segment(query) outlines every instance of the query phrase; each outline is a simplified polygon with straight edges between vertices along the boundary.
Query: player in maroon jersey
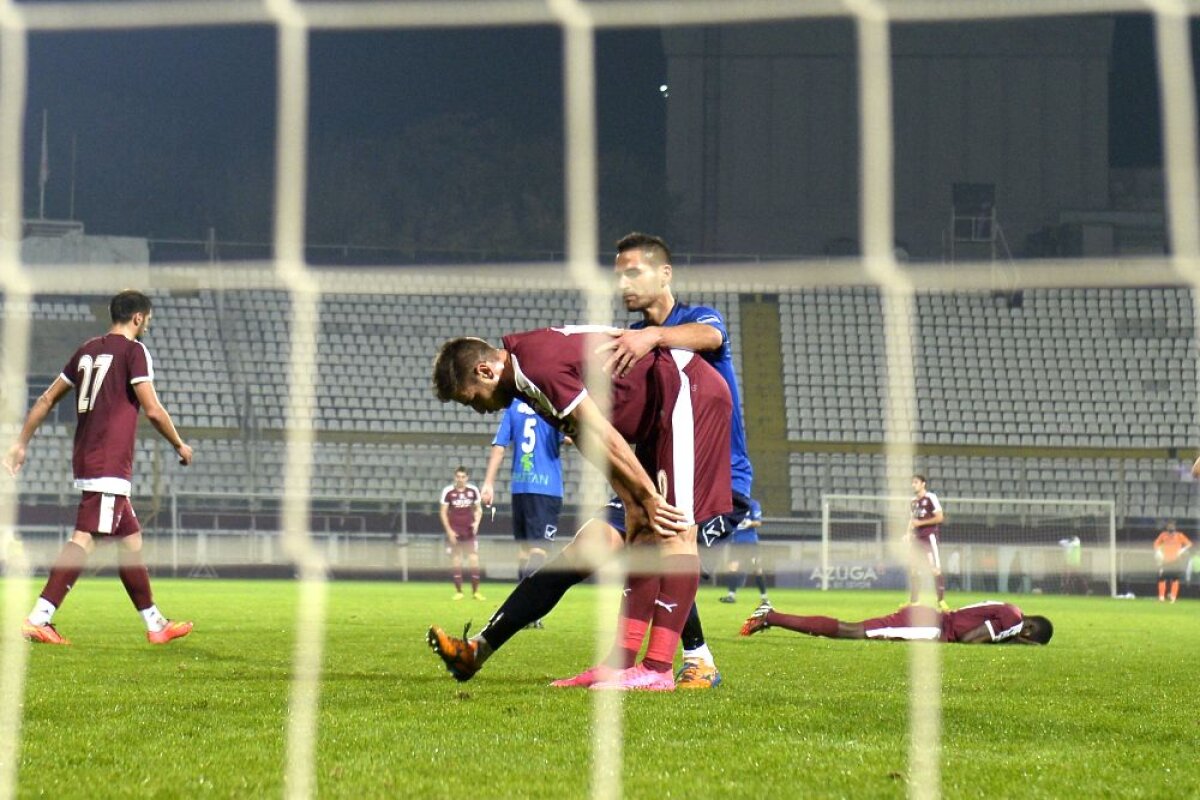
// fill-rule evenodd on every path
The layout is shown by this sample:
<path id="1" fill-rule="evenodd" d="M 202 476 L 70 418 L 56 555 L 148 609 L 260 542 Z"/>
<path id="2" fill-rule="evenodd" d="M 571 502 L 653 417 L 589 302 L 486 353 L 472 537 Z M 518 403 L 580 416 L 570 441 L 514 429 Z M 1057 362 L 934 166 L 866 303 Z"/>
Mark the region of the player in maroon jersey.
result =
<path id="1" fill-rule="evenodd" d="M 70 644 L 52 624 L 52 617 L 80 575 L 97 541 L 115 540 L 121 545 L 119 575 L 129 596 L 146 623 L 148 641 L 160 645 L 190 633 L 193 623 L 166 619 L 154 603 L 147 569 L 143 561 L 141 528 L 129 500 L 139 409 L 143 409 L 152 425 L 176 449 L 181 465 L 190 465 L 194 451 L 183 440 L 156 394 L 152 358 L 141 340 L 147 330 L 153 313 L 150 299 L 138 291 L 126 290 L 113 297 L 110 303 L 112 326 L 106 335 L 88 340 L 73 354 L 63 370 L 30 409 L 18 438 L 8 451 L 3 463 L 14 477 L 24 463 L 29 442 L 55 405 L 75 388 L 77 421 L 73 455 L 74 487 L 82 491 L 73 535 L 61 550 L 37 602 L 22 628 L 26 639 L 51 644 Z"/>
<path id="2" fill-rule="evenodd" d="M 500 411 L 519 396 L 548 421 L 574 438 L 584 456 L 609 474 L 614 491 L 624 504 L 626 535 L 634 564 L 627 583 L 618 642 L 614 649 L 621 671 L 592 668 L 570 684 L 598 688 L 661 690 L 674 689 L 671 666 L 680 633 L 698 589 L 699 565 L 696 544 L 696 522 L 731 511 L 729 431 L 732 408 L 729 390 L 720 374 L 691 351 L 656 349 L 638 361 L 628 373 L 613 377 L 610 412 L 603 414 L 587 392 L 585 374 L 589 367 L 599 371 L 606 356 L 595 353 L 599 344 L 610 339 L 609 328 L 570 326 L 508 335 L 499 349 L 479 339 L 457 339 L 444 344 L 435 364 L 434 380 L 439 398 L 469 406 L 481 413 Z M 619 532 L 603 519 L 591 519 L 557 558 L 566 585 L 574 585 L 577 572 L 595 570 L 590 547 L 611 551 L 623 546 Z M 486 639 L 457 639 L 434 627 L 428 641 L 459 681 L 471 677 L 493 649 Z M 545 598 L 522 582 L 489 623 L 489 628 L 513 617 L 537 618 L 545 614 Z M 633 664 L 647 635 L 650 643 L 641 664 Z"/>
<path id="3" fill-rule="evenodd" d="M 444 488 L 441 495 L 440 516 L 452 559 L 452 575 L 455 588 L 454 600 L 463 600 L 462 583 L 462 563 L 465 554 L 469 564 L 474 599 L 481 601 L 487 599 L 479 592 L 480 574 L 477 533 L 482 516 L 481 496 L 478 488 L 468 482 L 469 474 L 465 467 L 459 466 L 454 473 L 454 482 Z"/>
<path id="4" fill-rule="evenodd" d="M 911 479 L 914 498 L 911 502 L 911 513 L 906 539 L 911 545 L 909 577 L 910 604 L 916 604 L 919 599 L 922 569 L 928 569 L 934 579 L 938 609 L 948 612 L 949 608 L 945 601 L 945 579 L 942 571 L 939 552 L 940 526 L 946 519 L 937 495 L 928 490 L 926 476 L 918 474 Z"/>
<path id="5" fill-rule="evenodd" d="M 1047 618 L 1040 616 L 1025 616 L 1018 606 L 997 601 L 983 601 L 954 610 L 942 611 L 926 606 L 908 606 L 893 614 L 856 622 L 845 622 L 825 616 L 794 616 L 767 609 L 758 610 L 742 625 L 741 636 L 749 636 L 771 627 L 778 627 L 815 636 L 846 639 L 921 640 L 971 644 L 1004 643 L 1047 644 L 1053 635 L 1053 626 Z"/>

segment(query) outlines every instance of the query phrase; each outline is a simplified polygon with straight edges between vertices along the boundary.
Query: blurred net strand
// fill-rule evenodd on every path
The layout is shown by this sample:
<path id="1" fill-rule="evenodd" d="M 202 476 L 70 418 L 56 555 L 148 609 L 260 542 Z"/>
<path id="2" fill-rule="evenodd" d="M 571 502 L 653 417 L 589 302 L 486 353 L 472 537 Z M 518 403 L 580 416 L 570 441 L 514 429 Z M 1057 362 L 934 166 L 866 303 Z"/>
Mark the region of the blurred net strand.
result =
<path id="1" fill-rule="evenodd" d="M 427 2 L 309 2 L 296 4 L 294 14 L 302 16 L 312 30 L 554 25 L 560 21 L 556 0 L 461 0 L 455 3 Z M 273 24 L 276 18 L 269 0 L 256 3 L 233 0 L 181 0 L 165 5 L 142 2 L 70 3 L 60 2 L 20 6 L 18 12 L 31 31 L 96 30 Z M 847 17 L 846 3 L 839 0 L 743 0 L 737 4 L 721 0 L 693 0 L 684 4 L 674 0 L 625 0 L 578 4 L 594 29 L 743 23 Z M 892 23 L 977 21 L 1146 11 L 1154 0 L 883 0 L 877 4 Z M 1178 3 L 1188 13 L 1200 13 L 1200 0 Z"/>
<path id="2" fill-rule="evenodd" d="M 0 110 L 8 122 L 0 132 L 0 164 L 20 164 L 20 132 L 25 87 L 24 25 L 34 30 L 203 25 L 277 22 L 281 27 L 280 123 L 297 120 L 295 111 L 284 113 L 283 105 L 296 88 L 285 90 L 284 66 L 296 57 L 287 55 L 289 36 L 282 31 L 290 26 L 294 35 L 306 42 L 308 27 L 395 27 L 553 23 L 555 16 L 528 3 L 473 3 L 447 11 L 450 4 L 280 3 L 252 6 L 241 3 L 180 3 L 169 6 L 123 3 L 81 5 L 60 3 L 18 7 L 10 2 L 2 6 L 5 100 Z M 1139 260 L 1136 280 L 1115 261 L 1095 272 L 1092 264 L 1043 262 L 1012 269 L 1012 280 L 1021 287 L 1055 286 L 1136 285 L 1183 282 L 1194 287 L 1200 263 L 1195 226 L 1195 127 L 1190 70 L 1168 68 L 1187 63 L 1187 15 L 1200 11 L 1200 2 L 1153 2 L 1160 45 L 1159 64 L 1164 95 L 1165 171 L 1168 177 L 1171 236 L 1175 258 Z M 887 197 L 864 191 L 863 219 L 865 259 L 816 268 L 804 261 L 739 269 L 739 288 L 749 280 L 772 286 L 875 284 L 885 288 L 884 314 L 888 332 L 889 401 L 896 410 L 911 409 L 911 352 L 891 343 L 897 330 L 912 330 L 913 286 L 937 276 L 939 285 L 985 289 L 994 288 L 991 275 L 963 275 L 964 267 L 911 266 L 900 272 L 881 231 L 891 231 L 891 185 L 878 161 L 880 136 L 886 139 L 887 158 L 890 165 L 890 134 L 876 133 L 880 99 L 862 100 L 863 189 L 885 180 Z M 305 270 L 294 243 L 302 241 L 302 210 L 280 210 L 285 200 L 305 195 L 283 193 L 284 174 L 277 187 L 277 273 L 265 282 L 248 279 L 234 268 L 202 266 L 198 271 L 208 284 L 216 277 L 220 288 L 275 286 L 288 287 L 300 307 L 293 330 L 292 380 L 313 381 L 299 356 L 313 352 L 317 298 L 326 292 L 345 292 L 348 277 L 359 269 L 323 273 Z M 886 39 L 889 22 L 916 20 L 986 19 L 1145 10 L 1144 2 L 1040 2 L 972 3 L 923 1 L 856 3 L 846 0 L 858 16 L 862 96 L 868 95 L 881 61 L 890 81 L 887 57 L 871 56 L 865 44 Z M 747 2 L 740 4 L 701 2 L 686 5 L 652 2 L 634 4 L 621 2 L 592 7 L 572 3 L 572 11 L 589 10 L 588 37 L 592 27 L 746 21 L 843 15 L 844 3 Z M 109 291 L 111 282 L 101 282 L 93 268 L 84 281 L 59 282 L 72 270 L 55 270 L 55 276 L 25 276 L 13 236 L 3 246 L 0 269 L 8 301 L 21 301 L 43 286 L 77 290 L 83 285 Z M 585 246 L 589 237 L 573 214 L 570 222 L 571 284 L 588 292 L 590 318 L 595 318 L 592 299 L 601 293 L 586 261 L 596 250 Z M 6 354 L 4 374 L 7 385 L 24 384 L 25 347 L 15 357 L 10 351 L 27 338 L 29 321 L 25 315 L 9 315 L 17 321 L 6 322 Z M 6 230 L 20 220 L 20 169 L 8 170 L 0 180 L 0 216 L 7 220 Z M 889 466 L 901 466 L 912 453 L 890 428 L 887 433 Z M 303 167 L 303 133 L 297 150 L 285 155 L 287 133 L 280 133 L 279 163 Z M 293 423 L 288 445 L 299 450 L 311 446 L 311 435 Z M 312 420 L 312 404 L 293 400 L 289 420 Z M 569 199 L 594 198 L 594 186 L 581 190 L 577 177 L 570 179 Z M 289 481 L 307 471 L 306 459 L 289 459 Z M 168 285 L 181 273 L 157 268 L 149 270 L 151 279 L 163 278 Z M 356 292 L 379 292 L 378 276 L 370 275 Z M 578 155 L 574 122 L 567 142 L 570 163 Z M 12 794 L 16 777 L 5 772 L 0 790 Z M 298 531 L 305 548 L 311 544 L 306 531 L 289 523 L 288 529 Z M 569 66 L 577 58 L 569 37 L 565 57 Z M 307 508 L 307 494 L 300 492 L 293 510 Z M 411 277 L 396 281 L 408 293 L 415 291 Z M 13 518 L 11 504 L 5 501 L 0 521 Z M 304 791 L 311 792 L 311 760 L 307 765 Z M 887 203 L 888 217 L 881 217 L 881 204 Z M 13 670 L 5 652 L 6 675 Z M 19 96 L 10 91 L 15 84 L 20 88 Z M 857 266 L 848 276 L 847 263 Z M 594 145 L 589 166 L 594 170 Z M 293 740 L 289 732 L 289 761 Z M 321 619 L 319 608 L 310 611 Z"/>
<path id="3" fill-rule="evenodd" d="M 911 276 L 902 271 L 894 256 L 894 159 L 890 23 L 885 6 L 878 0 L 846 0 L 847 8 L 855 14 L 859 93 L 860 171 L 860 239 L 866 267 L 881 292 L 887 372 L 885 406 L 889 410 L 884 429 L 885 473 L 898 483 L 897 490 L 904 492 L 903 477 L 913 473 L 914 442 L 908 434 L 916 417 L 916 371 L 911 343 L 915 329 L 916 288 Z M 909 647 L 908 796 L 917 800 L 936 800 L 940 795 L 940 652 L 936 647 Z M 907 531 L 907 522 L 902 515 L 888 514 L 886 536 L 893 546 L 900 546 Z"/>
<path id="4" fill-rule="evenodd" d="M 309 29 L 294 0 L 268 0 L 267 5 L 275 18 L 278 41 L 278 122 L 276 134 L 275 239 L 276 270 L 290 292 L 293 311 L 290 335 L 284 500 L 281 522 L 283 546 L 295 564 L 299 575 L 292 681 L 287 713 L 285 797 L 303 799 L 318 795 L 316 748 L 323 649 L 326 632 L 327 574 L 325 562 L 314 543 L 309 524 L 317 377 L 315 373 L 318 328 L 319 290 L 307 271 L 304 259 L 308 111 Z"/>
<path id="5" fill-rule="evenodd" d="M 20 263 L 20 230 L 22 215 L 22 133 L 27 87 L 27 37 L 15 6 L 7 0 L 0 2 L 0 282 L 6 302 L 27 303 L 32 291 Z M 28 646 L 23 637 L 22 622 L 28 597 L 29 569 L 16 529 L 19 500 L 17 493 L 5 491 L 0 499 L 0 554 L 5 570 L 0 637 L 0 799 L 17 796 L 23 700 L 28 663 Z M 28 353 L 32 321 L 27 315 L 6 315 L 2 323 L 3 334 L 0 403 L 0 423 L 19 425 L 25 411 Z M 8 441 L 0 441 L 0 454 L 7 453 Z M 10 481 L 5 473 L 0 480 Z"/>
<path id="6" fill-rule="evenodd" d="M 1196 341 L 1200 341 L 1200 169 L 1197 158 L 1197 112 L 1195 76 L 1193 70 L 1190 9 L 1194 14 L 1200 4 L 1169 0 L 1148 0 L 1154 11 L 1155 40 L 1161 99 L 1163 140 L 1163 173 L 1166 186 L 1166 205 L 1168 232 L 1173 258 L 1180 273 L 1188 279 L 1191 288 Z M 1196 416 L 1200 418 L 1200 398 L 1197 398 Z"/>
<path id="7" fill-rule="evenodd" d="M 547 0 L 559 23 L 563 37 L 564 120 L 568 273 L 575 289 L 584 293 L 586 319 L 592 324 L 610 325 L 612 302 L 609 280 L 598 280 L 598 176 L 596 95 L 595 30 L 587 8 L 578 0 Z M 622 697 L 620 692 L 592 692 L 593 729 L 590 795 L 597 800 L 618 800 L 622 795 L 623 732 Z M 600 596 L 595 609 L 596 618 L 595 663 L 607 657 L 616 598 L 627 577 L 619 561 L 606 552 L 586 553 L 590 562 L 598 565 Z M 585 365 L 584 377 L 589 396 L 607 418 L 611 407 L 611 383 L 608 375 L 591 362 Z M 607 474 L 594 470 L 585 470 L 582 485 L 584 508 L 603 507 Z M 587 437 L 580 445 L 587 447 Z"/>
<path id="8" fill-rule="evenodd" d="M 1006 264 L 1001 275 L 992 262 L 908 263 L 898 270 L 922 294 L 1029 289 L 1192 287 L 1191 275 L 1200 275 L 1200 257 L 1179 256 L 1116 260 L 1027 260 Z M 323 295 L 367 294 L 446 295 L 448 278 L 470 284 L 481 292 L 493 290 L 521 292 L 581 291 L 576 270 L 587 273 L 592 281 L 610 282 L 611 265 L 587 264 L 564 268 L 563 264 L 494 263 L 484 267 L 477 265 L 418 267 L 382 267 L 308 268 L 302 273 L 314 292 Z M 689 265 L 672 280 L 680 291 L 783 292 L 807 289 L 852 288 L 879 284 L 867 257 L 823 260 L 785 260 L 762 263 L 737 262 Z M 157 289 L 181 291 L 288 290 L 288 280 L 268 262 L 197 263 L 190 265 L 126 266 Z M 112 276 L 92 265 L 38 265 L 36 269 L 25 268 L 21 276 L 31 294 L 106 294 L 113 288 Z"/>

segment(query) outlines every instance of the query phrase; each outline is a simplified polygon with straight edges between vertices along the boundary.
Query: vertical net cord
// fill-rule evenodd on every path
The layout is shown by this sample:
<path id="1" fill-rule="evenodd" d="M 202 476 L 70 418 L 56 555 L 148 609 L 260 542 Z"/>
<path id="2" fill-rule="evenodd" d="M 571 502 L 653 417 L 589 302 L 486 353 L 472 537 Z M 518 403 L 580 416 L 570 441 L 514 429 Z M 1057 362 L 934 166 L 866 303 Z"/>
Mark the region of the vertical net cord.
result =
<path id="1" fill-rule="evenodd" d="M 1200 178 L 1197 161 L 1197 110 L 1191 48 L 1190 17 L 1187 7 L 1181 0 L 1149 0 L 1153 11 L 1161 98 L 1163 139 L 1163 177 L 1166 184 L 1166 213 L 1172 265 L 1189 284 L 1193 302 L 1193 323 L 1196 329 L 1195 340 L 1200 342 Z M 1200 418 L 1200 405 L 1195 414 Z"/>
<path id="2" fill-rule="evenodd" d="M 855 15 L 857 38 L 861 153 L 860 212 L 862 251 L 866 269 L 880 287 L 888 371 L 885 431 L 885 474 L 888 485 L 907 490 L 906 479 L 913 474 L 913 434 L 916 418 L 916 397 L 914 356 L 915 287 L 894 259 L 894 167 L 890 29 L 885 7 L 875 0 L 847 0 L 847 6 Z M 940 654 L 937 647 L 909 646 L 909 796 L 917 800 L 934 800 L 940 796 Z M 907 522 L 904 514 L 888 514 L 888 538 L 894 547 L 908 549 L 902 542 Z"/>
<path id="3" fill-rule="evenodd" d="M 11 1 L 0 3 L 0 281 L 9 309 L 3 320 L 3 407 L 0 411 L 0 423 L 20 425 L 27 393 L 26 375 L 32 315 L 13 311 L 25 308 L 32 292 L 19 260 L 22 228 L 22 134 L 27 88 L 27 33 L 17 8 Z M 23 704 L 29 649 L 20 632 L 24 609 L 28 600 L 29 568 L 16 527 L 19 497 L 14 480 L 0 494 L 0 553 L 5 565 L 3 612 L 0 616 L 0 798 L 13 798 L 17 792 Z M 6 474 L 0 480 L 10 481 Z"/>
<path id="4" fill-rule="evenodd" d="M 328 586 L 324 561 L 315 548 L 309 531 L 310 489 L 312 479 L 314 394 L 316 387 L 316 348 L 320 294 L 304 263 L 308 105 L 308 26 L 294 0 L 267 0 L 278 27 L 278 100 L 274 235 L 276 274 L 289 291 L 292 304 L 285 468 L 282 519 L 284 549 L 297 567 L 299 578 L 292 681 L 287 706 L 285 794 L 288 798 L 309 798 L 317 795 L 316 754 L 321 670 Z"/>
<path id="5" fill-rule="evenodd" d="M 583 293 L 588 323 L 611 325 L 612 296 L 606 283 L 598 279 L 598 186 L 595 71 L 595 27 L 587 8 L 578 0 L 549 0 L 549 6 L 563 30 L 566 200 L 568 270 L 573 282 Z M 620 692 L 592 692 L 593 720 L 591 795 L 598 800 L 618 800 L 622 794 L 623 719 Z M 598 566 L 595 657 L 596 664 L 606 656 L 620 592 L 626 578 L 623 562 L 602 551 L 585 554 L 590 562 Z M 603 371 L 589 366 L 585 379 L 590 397 L 607 417 L 611 403 L 610 380 Z M 584 472 L 581 501 L 586 509 L 603 507 L 605 490 L 603 479 L 594 472 Z"/>

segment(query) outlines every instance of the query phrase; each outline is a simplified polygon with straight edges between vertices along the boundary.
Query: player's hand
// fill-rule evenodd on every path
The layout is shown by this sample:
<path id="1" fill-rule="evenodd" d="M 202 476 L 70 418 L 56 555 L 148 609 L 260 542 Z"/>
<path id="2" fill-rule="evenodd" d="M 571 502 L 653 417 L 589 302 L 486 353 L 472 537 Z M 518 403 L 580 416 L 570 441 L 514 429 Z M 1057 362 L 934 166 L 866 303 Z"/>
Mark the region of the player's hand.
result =
<path id="1" fill-rule="evenodd" d="M 451 546 L 457 544 L 457 535 L 451 532 L 448 536 L 448 541 Z"/>
<path id="2" fill-rule="evenodd" d="M 15 477 L 25 462 L 26 454 L 26 447 L 18 443 L 13 443 L 9 449 L 3 460 L 4 467 L 11 476 Z"/>
<path id="3" fill-rule="evenodd" d="M 607 373 L 611 373 L 614 378 L 624 377 L 638 361 L 652 350 L 657 344 L 659 335 L 655 331 L 644 329 L 618 330 L 610 331 L 613 340 L 596 348 L 595 353 L 602 354 L 607 352 L 611 354 L 604 364 L 602 369 Z"/>
<path id="4" fill-rule="evenodd" d="M 489 507 L 493 505 L 494 497 L 494 489 L 493 485 L 489 483 L 484 483 L 480 492 L 480 498 L 483 505 Z"/>
<path id="5" fill-rule="evenodd" d="M 185 443 L 181 443 L 177 450 L 177 454 L 179 458 L 179 463 L 184 466 L 188 466 L 191 464 L 193 457 L 193 448 Z"/>
<path id="6" fill-rule="evenodd" d="M 655 494 L 638 504 L 626 504 L 626 529 L 631 532 L 651 533 L 664 538 L 674 537 L 687 530 L 689 526 L 686 516 L 682 510 L 670 504 L 660 495 Z"/>

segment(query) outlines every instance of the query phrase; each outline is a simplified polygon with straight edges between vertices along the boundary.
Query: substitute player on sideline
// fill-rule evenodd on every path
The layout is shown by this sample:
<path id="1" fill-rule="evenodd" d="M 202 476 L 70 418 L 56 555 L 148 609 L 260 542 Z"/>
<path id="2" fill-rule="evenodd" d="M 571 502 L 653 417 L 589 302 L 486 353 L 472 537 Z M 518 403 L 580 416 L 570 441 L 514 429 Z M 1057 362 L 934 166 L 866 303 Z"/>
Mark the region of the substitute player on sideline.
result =
<path id="1" fill-rule="evenodd" d="M 688 351 L 657 349 L 639 361 L 626 377 L 613 376 L 610 408 L 607 418 L 588 394 L 584 381 L 598 341 L 609 329 L 587 326 L 570 326 L 508 335 L 499 349 L 477 338 L 445 342 L 434 364 L 434 382 L 439 399 L 469 406 L 480 413 L 498 412 L 519 396 L 574 439 L 586 458 L 609 475 L 610 484 L 623 504 L 625 536 L 602 519 L 590 519 L 554 562 L 520 583 L 478 636 L 469 640 L 452 637 L 436 626 L 430 629 L 427 640 L 457 680 L 469 680 L 493 651 L 524 625 L 543 616 L 570 587 L 594 571 L 593 548 L 614 552 L 627 541 L 638 555 L 628 577 L 614 654 L 621 663 L 594 667 L 559 684 L 609 689 L 674 690 L 671 666 L 683 624 L 698 589 L 699 563 L 696 547 L 696 520 L 712 518 L 729 511 L 729 429 L 732 402 L 725 382 L 706 362 Z M 641 664 L 633 664 L 647 635 L 650 641 Z M 503 633 L 495 642 L 488 634 Z"/>
<path id="2" fill-rule="evenodd" d="M 73 534 L 61 550 L 38 600 L 23 626 L 24 637 L 36 642 L 65 645 L 70 642 L 59 634 L 51 619 L 80 575 L 97 540 L 116 540 L 121 545 L 119 576 L 131 600 L 145 622 L 149 642 L 162 645 L 193 630 L 191 621 L 170 621 L 161 614 L 153 600 L 148 571 L 142 559 L 141 529 L 129 500 L 139 408 L 155 428 L 175 449 L 182 465 L 190 465 L 194 453 L 178 433 L 167 410 L 161 405 L 154 386 L 153 361 L 142 340 L 153 316 L 151 299 L 141 292 L 126 290 L 113 297 L 110 303 L 112 326 L 106 335 L 86 340 L 72 356 L 62 372 L 31 407 L 17 440 L 10 447 L 3 464 L 14 477 L 25 463 L 27 446 L 54 406 L 75 388 L 77 420 L 73 454 L 74 487 L 82 491 Z"/>
<path id="3" fill-rule="evenodd" d="M 561 446 L 566 437 L 544 420 L 525 401 L 515 400 L 504 413 L 493 441 L 481 493 L 483 505 L 493 506 L 495 495 L 494 483 L 508 446 L 514 446 L 514 454 L 510 481 L 514 538 L 519 544 L 518 581 L 535 572 L 546 562 L 546 549 L 557 533 L 563 494 Z M 542 628 L 541 619 L 533 623 L 534 627 Z"/>
<path id="4" fill-rule="evenodd" d="M 741 636 L 750 636 L 773 626 L 814 636 L 845 639 L 902 640 L 919 640 L 969 644 L 1004 643 L 1047 644 L 1053 635 L 1053 626 L 1047 618 L 1039 616 L 1025 616 L 1018 606 L 997 601 L 984 601 L 953 610 L 940 611 L 927 606 L 908 606 L 891 615 L 854 622 L 845 622 L 825 616 L 795 616 L 760 608 L 742 625 Z"/>
<path id="5" fill-rule="evenodd" d="M 926 476 L 918 474 L 911 479 L 914 497 L 910 505 L 911 514 L 906 539 L 910 545 L 909 587 L 910 593 L 910 604 L 916 604 L 919 599 L 921 580 L 920 569 L 927 568 L 934 579 L 938 609 L 946 612 L 950 608 L 945 602 L 945 580 L 942 570 L 939 550 L 940 526 L 945 518 L 940 502 L 936 494 L 928 490 Z"/>
<path id="6" fill-rule="evenodd" d="M 473 598 L 479 602 L 486 599 L 480 592 L 480 572 L 477 534 L 482 517 L 481 494 L 478 488 L 468 482 L 469 474 L 465 467 L 460 466 L 455 470 L 453 482 L 442 490 L 440 504 L 440 517 L 447 540 L 447 545 L 452 561 L 452 578 L 455 590 L 452 600 L 463 600 L 463 560 L 465 555 L 470 570 Z"/>
<path id="7" fill-rule="evenodd" d="M 712 365 L 726 382 L 732 398 L 733 410 L 730 429 L 731 479 L 733 506 L 731 513 L 718 518 L 700 521 L 700 540 L 708 549 L 732 533 L 750 514 L 753 471 L 748 454 L 738 383 L 732 357 L 731 340 L 723 318 L 715 308 L 678 302 L 672 291 L 673 266 L 670 249 L 661 237 L 634 232 L 618 240 L 615 267 L 619 292 L 627 311 L 641 312 L 642 319 L 632 324 L 629 330 L 613 332 L 614 340 L 601 349 L 612 354 L 605 366 L 614 375 L 623 375 L 642 357 L 654 347 L 672 347 L 694 351 Z M 677 677 L 678 688 L 713 688 L 721 683 L 722 678 L 706 640 L 697 607 L 693 605 L 682 633 L 683 664 Z M 620 509 L 618 504 L 610 516 L 610 523 L 620 527 Z"/>

